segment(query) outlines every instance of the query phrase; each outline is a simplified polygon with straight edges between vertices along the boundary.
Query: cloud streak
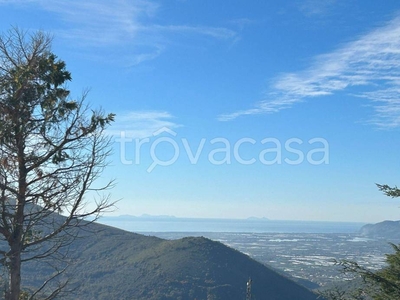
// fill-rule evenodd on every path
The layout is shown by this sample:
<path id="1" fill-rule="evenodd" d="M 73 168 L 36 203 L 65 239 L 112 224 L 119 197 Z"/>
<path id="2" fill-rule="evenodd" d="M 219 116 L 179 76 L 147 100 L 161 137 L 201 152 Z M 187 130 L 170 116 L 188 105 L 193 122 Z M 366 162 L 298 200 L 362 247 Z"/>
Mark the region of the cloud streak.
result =
<path id="1" fill-rule="evenodd" d="M 237 35 L 236 31 L 221 27 L 191 26 L 179 24 L 169 24 L 165 25 L 157 24 L 155 20 L 160 7 L 157 3 L 145 0 L 103 0 L 99 1 L 91 0 L 82 1 L 78 0 L 44 0 L 10 1 L 0 0 L 0 5 L 16 5 L 25 9 L 36 7 L 55 15 L 60 22 L 59 28 L 51 28 L 56 35 L 75 47 L 91 49 L 95 48 L 105 50 L 112 48 L 116 49 L 120 52 L 125 51 L 122 55 L 129 65 L 137 64 L 147 60 L 151 60 L 161 55 L 169 42 L 182 37 L 182 34 L 193 36 L 197 35 L 219 40 L 234 40 Z"/>
<path id="2" fill-rule="evenodd" d="M 219 121 L 228 121 L 244 115 L 272 113 L 291 107 L 297 103 L 312 98 L 322 97 L 344 91 L 369 101 L 375 112 L 375 114 L 369 122 L 383 128 L 400 127 L 400 17 L 397 17 L 388 24 L 369 33 L 352 42 L 346 44 L 335 51 L 316 57 L 307 69 L 298 72 L 281 74 L 273 80 L 264 99 L 258 102 L 253 108 L 218 116 Z M 355 87 L 362 91 L 354 92 Z"/>
<path id="3" fill-rule="evenodd" d="M 316 0 L 305 0 L 307 1 L 302 1 L 299 5 L 299 10 L 305 14 L 307 16 L 311 16 L 309 17 L 316 16 L 325 16 L 336 3 L 336 0 L 326 0 L 322 1 Z"/>
<path id="4" fill-rule="evenodd" d="M 174 129 L 182 126 L 174 122 L 173 123 L 174 117 L 170 113 L 163 111 L 133 111 L 122 113 L 117 115 L 115 124 L 113 124 L 112 129 L 107 130 L 107 134 L 116 137 L 121 137 L 121 133 L 127 138 L 144 138 L 153 136 L 154 133 L 163 128 Z"/>

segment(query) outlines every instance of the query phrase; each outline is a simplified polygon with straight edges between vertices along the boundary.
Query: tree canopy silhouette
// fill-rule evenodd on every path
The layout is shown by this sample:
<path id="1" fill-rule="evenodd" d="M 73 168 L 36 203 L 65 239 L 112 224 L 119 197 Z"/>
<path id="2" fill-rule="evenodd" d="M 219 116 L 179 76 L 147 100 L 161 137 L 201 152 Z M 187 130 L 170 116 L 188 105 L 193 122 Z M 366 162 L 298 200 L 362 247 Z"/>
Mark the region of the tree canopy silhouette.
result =
<path id="1" fill-rule="evenodd" d="M 110 152 L 110 140 L 104 134 L 104 130 L 114 119 L 114 114 L 106 114 L 100 110 L 93 110 L 85 104 L 85 94 L 78 100 L 72 99 L 66 85 L 71 79 L 71 74 L 67 71 L 65 62 L 59 59 L 51 50 L 51 37 L 42 32 L 36 32 L 32 34 L 14 28 L 0 36 L 0 236 L 5 246 L 0 247 L 0 260 L 7 271 L 8 277 L 5 298 L 9 300 L 18 300 L 21 292 L 21 264 L 30 260 L 42 259 L 62 255 L 60 249 L 69 244 L 75 236 L 77 227 L 86 225 L 85 217 L 91 216 L 95 219 L 99 214 L 112 205 L 107 194 L 100 193 L 94 205 L 88 206 L 86 198 L 94 191 L 101 192 L 111 187 L 111 180 L 100 187 L 93 184 L 107 164 L 107 158 Z M 45 295 L 46 299 L 51 299 L 60 293 L 66 282 L 61 282 L 52 291 L 46 290 L 49 282 L 63 272 L 63 269 L 57 269 L 54 276 L 45 281 L 42 286 L 32 293 L 30 298 Z"/>

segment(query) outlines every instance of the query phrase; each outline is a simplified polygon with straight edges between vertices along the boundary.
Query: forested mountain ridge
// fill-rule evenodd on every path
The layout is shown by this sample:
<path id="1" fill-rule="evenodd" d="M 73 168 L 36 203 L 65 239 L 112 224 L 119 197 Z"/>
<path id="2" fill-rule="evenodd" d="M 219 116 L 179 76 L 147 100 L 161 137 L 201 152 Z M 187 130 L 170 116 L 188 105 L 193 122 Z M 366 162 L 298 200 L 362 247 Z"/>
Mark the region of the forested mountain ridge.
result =
<path id="1" fill-rule="evenodd" d="M 104 225 L 93 223 L 81 234 L 81 238 L 76 239 L 69 248 L 69 252 L 75 256 L 68 270 L 68 275 L 74 291 L 68 294 L 63 294 L 61 299 L 139 299 L 147 300 L 156 299 L 218 299 L 241 300 L 246 298 L 246 283 L 251 277 L 253 299 L 290 300 L 311 300 L 318 297 L 310 291 L 242 253 L 222 244 L 203 237 L 190 237 L 177 240 L 166 240 L 150 236 L 146 236 L 125 231 Z M 23 284 L 28 287 L 39 283 L 41 273 L 48 270 L 36 262 L 25 267 Z"/>
<path id="2" fill-rule="evenodd" d="M 397 243 L 395 244 L 400 243 L 400 221 L 390 221 L 388 220 L 374 224 L 368 224 L 363 226 L 360 230 L 360 234 L 366 237 L 375 238 L 383 238 L 389 240 L 390 242 Z"/>

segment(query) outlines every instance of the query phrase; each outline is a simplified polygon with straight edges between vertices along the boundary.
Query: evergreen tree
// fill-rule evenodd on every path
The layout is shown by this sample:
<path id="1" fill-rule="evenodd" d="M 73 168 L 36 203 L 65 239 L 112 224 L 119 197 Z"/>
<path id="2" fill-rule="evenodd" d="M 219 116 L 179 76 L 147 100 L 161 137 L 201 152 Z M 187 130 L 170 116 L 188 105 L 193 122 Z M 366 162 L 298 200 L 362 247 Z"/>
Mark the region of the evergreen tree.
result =
<path id="1" fill-rule="evenodd" d="M 21 264 L 28 261 L 47 258 L 60 254 L 60 249 L 69 244 L 75 236 L 77 227 L 87 224 L 83 219 L 89 216 L 95 217 L 111 205 L 107 195 L 103 197 L 89 210 L 85 204 L 85 197 L 90 190 L 101 191 L 110 187 L 110 183 L 96 188 L 92 185 L 106 165 L 106 159 L 109 153 L 109 141 L 102 132 L 114 120 L 114 115 L 91 110 L 84 103 L 85 95 L 79 100 L 71 99 L 70 92 L 65 85 L 71 79 L 71 75 L 66 69 L 66 64 L 51 52 L 51 38 L 40 31 L 30 35 L 15 28 L 0 36 L 0 236 L 7 246 L 7 249 L 0 248 L 0 261 L 8 271 L 8 287 L 5 293 L 6 300 L 18 300 L 21 293 Z M 30 298 L 45 293 L 48 299 L 54 298 L 67 283 L 62 283 L 52 291 L 45 290 L 50 277 Z M 53 278 L 62 273 L 63 269 L 57 269 Z"/>

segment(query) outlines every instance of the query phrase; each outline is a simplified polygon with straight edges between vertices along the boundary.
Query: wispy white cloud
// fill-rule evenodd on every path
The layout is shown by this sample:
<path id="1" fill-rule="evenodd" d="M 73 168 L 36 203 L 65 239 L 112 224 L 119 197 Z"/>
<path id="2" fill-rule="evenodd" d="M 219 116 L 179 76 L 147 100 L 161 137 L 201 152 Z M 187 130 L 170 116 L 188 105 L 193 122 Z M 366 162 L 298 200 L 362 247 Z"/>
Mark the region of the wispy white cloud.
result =
<path id="1" fill-rule="evenodd" d="M 181 38 L 182 34 L 200 35 L 215 39 L 223 40 L 236 39 L 236 32 L 227 28 L 220 27 L 194 26 L 189 26 L 185 24 L 158 24 L 155 20 L 161 4 L 148 0 L 54 0 L 50 1 L 46 0 L 8 1 L 0 0 L 0 5 L 18 5 L 28 9 L 30 4 L 56 15 L 61 24 L 59 28 L 51 28 L 58 38 L 62 38 L 75 47 L 93 47 L 104 49 L 114 47 L 121 53 L 123 48 L 130 49 L 119 55 L 132 64 L 137 64 L 144 61 L 153 59 L 160 55 L 164 50 L 168 41 L 172 41 L 177 38 Z"/>
<path id="2" fill-rule="evenodd" d="M 386 25 L 360 37 L 356 40 L 345 45 L 333 52 L 316 57 L 307 69 L 298 72 L 281 74 L 274 79 L 269 87 L 269 91 L 263 100 L 259 101 L 253 108 L 219 116 L 219 120 L 226 121 L 245 115 L 272 113 L 288 108 L 301 101 L 311 98 L 321 97 L 343 91 L 351 93 L 359 97 L 369 100 L 375 111 L 375 116 L 369 121 L 380 127 L 400 127 L 400 18 L 399 16 Z M 353 89 L 355 87 L 364 91 L 355 93 Z"/>
<path id="3" fill-rule="evenodd" d="M 307 16 L 323 16 L 327 13 L 328 13 L 332 6 L 336 4 L 337 0 L 326 0 L 322 1 L 318 0 L 306 0 L 300 2 L 299 7 L 300 11 L 304 13 Z"/>
<path id="4" fill-rule="evenodd" d="M 158 6 L 150 2 L 138 1 L 76 1 L 78 0 L 66 1 L 59 0 L 53 1 L 37 1 L 45 10 L 56 13 L 69 27 L 63 32 L 66 37 L 99 45 L 105 45 L 119 43 L 132 39 L 138 32 L 141 25 L 139 20 L 144 16 L 154 14 Z"/>
<path id="5" fill-rule="evenodd" d="M 193 34 L 197 34 L 211 37 L 219 39 L 234 39 L 238 34 L 234 31 L 226 28 L 220 27 L 193 26 L 175 25 L 169 25 L 165 26 L 157 25 L 156 25 L 142 29 L 147 30 L 151 30 L 163 32 L 173 32 Z"/>
<path id="6" fill-rule="evenodd" d="M 153 45 L 154 49 L 152 52 L 146 51 L 147 52 L 138 53 L 135 55 L 131 55 L 125 60 L 128 67 L 137 65 L 145 61 L 152 60 L 158 57 L 162 53 L 165 48 L 164 46 L 160 45 Z"/>
<path id="7" fill-rule="evenodd" d="M 117 114 L 116 121 L 111 128 L 112 129 L 107 130 L 107 134 L 117 137 L 121 137 L 121 134 L 128 138 L 143 138 L 153 136 L 153 134 L 163 128 L 167 128 L 171 130 L 182 126 L 179 124 L 174 122 L 174 117 L 170 113 L 163 111 L 132 111 L 124 113 L 120 114 Z"/>

